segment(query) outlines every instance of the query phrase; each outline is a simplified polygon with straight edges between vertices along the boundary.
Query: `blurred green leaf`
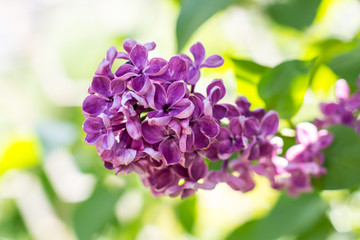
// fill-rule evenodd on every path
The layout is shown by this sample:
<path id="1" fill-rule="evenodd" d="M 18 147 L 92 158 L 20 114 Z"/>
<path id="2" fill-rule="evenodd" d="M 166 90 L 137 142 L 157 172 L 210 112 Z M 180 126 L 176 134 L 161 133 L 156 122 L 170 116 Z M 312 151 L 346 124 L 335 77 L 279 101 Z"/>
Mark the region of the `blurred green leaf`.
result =
<path id="1" fill-rule="evenodd" d="M 182 200 L 179 205 L 176 206 L 175 211 L 176 214 L 181 224 L 188 233 L 192 233 L 193 227 L 195 222 L 196 208 L 196 196 L 192 196 L 190 197 Z"/>
<path id="2" fill-rule="evenodd" d="M 201 24 L 202 24 L 213 15 L 217 12 L 224 9 L 235 2 L 237 1 L 235 0 L 184 0 L 181 6 L 181 10 L 177 20 L 176 29 L 176 35 L 178 46 L 178 53 L 185 46 L 191 36 Z"/>
<path id="3" fill-rule="evenodd" d="M 341 54 L 335 57 L 328 62 L 328 66 L 341 78 L 344 78 L 349 84 L 352 89 L 356 89 L 357 84 L 356 83 L 360 75 L 360 39 L 359 41 L 358 39 L 356 48 L 354 49 Z"/>
<path id="4" fill-rule="evenodd" d="M 280 24 L 300 30 L 302 30 L 311 25 L 316 16 L 317 11 L 320 4 L 322 0 L 288 0 L 286 1 L 278 1 L 273 4 L 269 6 L 267 10 L 270 17 L 276 22 Z"/>
<path id="5" fill-rule="evenodd" d="M 333 134 L 334 138 L 333 142 L 330 147 L 326 148 L 324 151 L 325 157 L 325 161 L 324 165 L 327 170 L 327 174 L 318 179 L 314 179 L 314 183 L 316 187 L 322 190 L 331 190 L 349 188 L 360 184 L 360 137 L 354 130 L 346 126 L 341 125 L 337 125 L 329 128 L 328 130 Z"/>
<path id="6" fill-rule="evenodd" d="M 258 94 L 257 87 L 262 75 L 271 68 L 264 66 L 248 60 L 239 59 L 235 59 L 231 58 L 234 65 L 234 70 L 238 86 L 238 92 L 241 94 L 246 96 L 252 104 L 252 107 L 263 107 L 264 103 Z"/>
<path id="7" fill-rule="evenodd" d="M 296 239 L 297 240 L 312 240 L 327 239 L 327 237 L 335 231 L 334 228 L 331 223 L 327 216 L 325 214 L 317 221 L 318 222 L 311 227 L 311 228 L 304 232 L 299 235 Z"/>
<path id="8" fill-rule="evenodd" d="M 258 87 L 259 96 L 263 99 L 266 104 L 266 108 L 274 110 L 278 112 L 281 118 L 285 118 L 289 119 L 297 113 L 303 102 L 304 96 L 309 84 L 309 74 L 312 66 L 311 62 L 296 60 L 284 62 L 272 69 L 265 72 L 260 81 Z"/>
<path id="9" fill-rule="evenodd" d="M 93 193 L 91 197 L 87 200 L 79 204 L 74 214 L 74 228 L 79 240 L 85 240 L 94 239 L 98 233 L 102 231 L 111 221 L 115 216 L 115 211 L 114 207 L 116 203 L 123 191 L 122 189 L 115 189 L 111 190 L 107 189 L 104 185 L 98 184 Z"/>
<path id="10" fill-rule="evenodd" d="M 319 197 L 317 193 L 303 194 L 296 198 L 289 197 L 285 192 L 280 197 L 277 203 L 269 214 L 262 219 L 251 221 L 241 226 L 231 233 L 227 238 L 227 240 L 236 240 L 240 239 L 253 240 L 271 240 L 276 239 L 282 236 L 290 235 L 297 235 L 312 227 L 314 223 L 316 223 L 326 210 L 326 203 Z"/>

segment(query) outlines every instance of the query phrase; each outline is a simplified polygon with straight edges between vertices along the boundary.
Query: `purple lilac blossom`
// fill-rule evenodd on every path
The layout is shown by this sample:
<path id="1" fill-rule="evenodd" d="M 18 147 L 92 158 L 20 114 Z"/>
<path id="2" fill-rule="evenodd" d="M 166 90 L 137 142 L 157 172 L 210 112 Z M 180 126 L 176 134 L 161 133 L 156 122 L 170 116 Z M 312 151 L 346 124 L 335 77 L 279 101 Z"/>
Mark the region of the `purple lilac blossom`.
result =
<path id="1" fill-rule="evenodd" d="M 358 112 L 360 108 L 360 91 L 355 92 L 353 95 L 350 95 L 350 88 L 347 83 L 344 79 L 341 79 L 336 82 L 335 89 L 336 102 L 324 103 L 320 103 L 320 109 L 324 117 L 321 119 L 315 119 L 314 123 L 317 127 L 321 128 L 325 128 L 336 124 L 340 124 L 348 126 L 354 128 L 360 135 L 360 122 L 358 118 Z M 357 84 L 360 85 L 360 77 Z"/>
<path id="2" fill-rule="evenodd" d="M 86 119 L 82 127 L 86 133 L 85 142 L 94 145 L 106 168 L 110 170 L 115 170 L 116 174 L 128 174 L 134 172 L 140 176 L 143 183 L 157 197 L 165 195 L 173 197 L 179 196 L 183 198 L 191 196 L 199 189 L 211 190 L 219 183 L 224 183 L 235 190 L 245 192 L 252 190 L 255 186 L 254 175 L 260 175 L 268 178 L 275 189 L 288 188 L 289 193 L 293 194 L 310 189 L 310 175 L 318 176 L 326 172 L 322 165 L 324 156 L 318 151 L 329 145 L 332 139 L 326 130 L 317 131 L 316 127 L 305 124 L 298 126 L 298 144 L 287 151 L 286 159 L 278 156 L 282 150 L 283 143 L 281 138 L 274 136 L 277 132 L 280 118 L 274 110 L 266 112 L 263 108 L 251 110 L 251 105 L 245 97 L 239 97 L 234 104 L 221 103 L 226 91 L 223 81 L 217 78 L 208 84 L 205 96 L 195 91 L 195 87 L 200 78 L 200 69 L 204 67 L 220 67 L 224 61 L 219 55 L 212 55 L 205 59 L 205 49 L 199 41 L 190 48 L 193 59 L 182 53 L 167 60 L 160 58 L 149 59 L 148 51 L 155 49 L 155 42 L 141 44 L 131 39 L 126 39 L 123 43 L 124 52 L 118 52 L 115 47 L 110 47 L 96 71 L 82 107 Z M 211 170 L 206 161 L 221 162 L 221 169 Z M 346 91 L 336 94 L 341 101 L 351 102 Z M 112 70 L 115 59 L 125 59 L 113 74 Z"/>

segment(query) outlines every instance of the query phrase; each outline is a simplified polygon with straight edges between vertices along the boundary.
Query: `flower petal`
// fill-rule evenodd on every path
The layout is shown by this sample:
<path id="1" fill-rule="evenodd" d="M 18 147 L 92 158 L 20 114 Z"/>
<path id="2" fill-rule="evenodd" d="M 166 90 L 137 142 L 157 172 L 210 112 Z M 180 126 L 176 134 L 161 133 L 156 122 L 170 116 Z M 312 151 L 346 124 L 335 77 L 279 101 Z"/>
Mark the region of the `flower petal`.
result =
<path id="1" fill-rule="evenodd" d="M 86 97 L 82 105 L 82 109 L 84 112 L 94 116 L 97 116 L 103 112 L 106 107 L 107 103 L 105 99 L 99 97 L 99 96 L 94 95 L 90 95 Z"/>
<path id="2" fill-rule="evenodd" d="M 169 113 L 170 115 L 180 119 L 188 118 L 192 114 L 194 110 L 194 106 L 192 102 L 188 99 L 184 98 L 185 99 L 182 99 L 177 102 L 169 108 Z"/>
<path id="3" fill-rule="evenodd" d="M 168 67 L 168 65 L 167 61 L 161 58 L 152 58 L 147 65 L 146 69 L 144 71 L 145 74 L 149 76 L 158 76 L 163 74 L 167 71 Z"/>
<path id="4" fill-rule="evenodd" d="M 350 90 L 349 86 L 346 81 L 347 80 L 341 79 L 336 82 L 335 91 L 335 96 L 340 100 L 345 100 L 349 98 L 350 94 Z"/>
<path id="5" fill-rule="evenodd" d="M 141 124 L 142 135 L 146 142 L 153 144 L 157 143 L 163 140 L 166 135 L 165 129 L 162 127 L 161 127 L 154 125 L 149 125 L 148 121 L 146 121 Z"/>
<path id="6" fill-rule="evenodd" d="M 189 98 L 189 99 L 194 105 L 194 109 L 193 113 L 191 117 L 193 119 L 198 119 L 200 117 L 204 110 L 204 104 L 202 100 L 198 97 L 194 95 L 191 95 Z"/>
<path id="7" fill-rule="evenodd" d="M 187 90 L 188 90 L 186 85 L 185 82 L 174 82 L 168 87 L 167 92 L 167 104 L 171 106 L 172 105 L 176 103 L 185 96 Z"/>
<path id="8" fill-rule="evenodd" d="M 131 39 L 125 39 L 123 42 L 123 47 L 126 51 L 126 52 L 130 53 L 133 48 L 137 43 L 135 40 Z"/>
<path id="9" fill-rule="evenodd" d="M 207 116 L 203 116 L 205 117 L 200 118 L 197 123 L 198 123 L 201 131 L 204 135 L 212 138 L 217 136 L 219 134 L 220 130 L 220 126 L 214 120 Z"/>
<path id="10" fill-rule="evenodd" d="M 261 121 L 260 128 L 260 133 L 264 135 L 265 136 L 273 135 L 277 132 L 279 124 L 279 118 L 278 114 L 274 111 L 273 112 L 272 110 L 265 114 L 265 115 Z"/>
<path id="11" fill-rule="evenodd" d="M 112 81 L 111 82 L 111 91 L 113 96 L 118 95 L 116 94 L 120 94 L 124 92 L 127 86 L 127 85 L 126 81 L 115 79 Z"/>
<path id="12" fill-rule="evenodd" d="M 154 83 L 155 89 L 154 99 L 154 103 L 155 109 L 160 111 L 164 109 L 162 108 L 167 105 L 166 96 L 166 92 L 163 86 L 157 83 Z"/>
<path id="13" fill-rule="evenodd" d="M 197 42 L 197 43 L 191 46 L 190 51 L 194 57 L 194 62 L 196 67 L 200 67 L 200 66 L 203 61 L 205 57 L 205 49 L 201 43 L 199 42 Z"/>
<path id="14" fill-rule="evenodd" d="M 206 59 L 204 63 L 202 63 L 200 67 L 214 68 L 222 66 L 224 64 L 224 60 L 221 56 L 217 55 L 212 55 L 210 56 Z"/>
<path id="15" fill-rule="evenodd" d="M 315 125 L 312 124 L 307 122 L 305 122 L 297 124 L 296 129 L 296 138 L 297 142 L 303 144 L 308 145 L 312 143 L 315 143 L 318 139 L 318 131 Z"/>
<path id="16" fill-rule="evenodd" d="M 111 95 L 110 88 L 110 84 L 111 82 L 109 78 L 102 76 L 95 76 L 93 79 L 91 86 L 92 90 L 97 93 L 103 95 L 101 96 L 110 97 Z"/>
<path id="17" fill-rule="evenodd" d="M 133 64 L 140 70 L 143 70 L 145 67 L 147 63 L 148 57 L 148 53 L 147 49 L 143 46 L 139 44 L 136 44 L 133 48 L 130 53 L 130 59 Z"/>
<path id="18" fill-rule="evenodd" d="M 198 123 L 195 123 L 192 128 L 193 129 L 194 139 L 193 141 L 195 148 L 200 149 L 206 148 L 210 145 L 210 141 L 209 141 L 208 137 L 207 137 L 200 131 L 200 127 Z"/>
<path id="19" fill-rule="evenodd" d="M 150 43 L 145 43 L 144 45 L 148 51 L 150 51 L 154 50 L 156 46 L 155 42 L 148 42 Z"/>
<path id="20" fill-rule="evenodd" d="M 169 73 L 171 77 L 171 81 L 174 81 L 185 80 L 186 76 L 187 76 L 188 66 L 187 62 L 184 60 L 179 56 L 173 56 L 169 61 Z"/>
<path id="21" fill-rule="evenodd" d="M 126 123 L 126 129 L 130 136 L 134 139 L 140 139 L 141 137 L 141 128 L 140 121 L 139 119 L 134 117 L 135 118 L 128 119 Z"/>
<path id="22" fill-rule="evenodd" d="M 244 123 L 244 129 L 243 129 L 246 136 L 250 137 L 258 134 L 259 130 L 259 124 L 260 126 L 258 119 L 257 119 L 253 117 L 250 117 L 246 119 Z"/>
<path id="23" fill-rule="evenodd" d="M 202 178 L 203 178 L 207 175 L 208 169 L 208 167 L 203 158 L 197 153 L 193 153 L 193 160 L 191 165 L 189 169 L 189 174 L 191 178 L 193 181 L 197 181 Z"/>
<path id="24" fill-rule="evenodd" d="M 165 139 L 159 146 L 159 150 L 163 155 L 168 165 L 177 163 L 179 162 L 181 157 L 181 153 L 179 149 L 178 145 L 174 139 L 168 138 L 169 139 Z"/>
<path id="25" fill-rule="evenodd" d="M 214 79 L 208 86 L 206 91 L 211 103 L 214 104 L 216 103 L 224 97 L 226 93 L 226 90 L 222 80 L 220 79 Z"/>

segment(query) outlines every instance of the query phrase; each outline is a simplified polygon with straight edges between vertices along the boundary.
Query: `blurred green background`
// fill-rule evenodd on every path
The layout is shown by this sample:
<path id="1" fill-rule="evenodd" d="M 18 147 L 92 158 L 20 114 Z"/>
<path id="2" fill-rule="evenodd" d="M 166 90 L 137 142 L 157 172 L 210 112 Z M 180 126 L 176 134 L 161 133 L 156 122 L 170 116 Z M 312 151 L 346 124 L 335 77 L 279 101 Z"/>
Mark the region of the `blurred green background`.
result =
<path id="1" fill-rule="evenodd" d="M 109 0 L 97 1 L 75 0 L 2 0 L 0 6 L 0 239 L 82 239 L 156 240 L 169 239 L 187 240 L 254 239 L 360 239 L 360 192 L 358 186 L 348 190 L 315 192 L 293 199 L 271 189 L 267 180 L 257 177 L 257 189 L 245 194 L 236 192 L 221 184 L 213 191 L 200 191 L 189 199 L 154 198 L 136 175 L 118 176 L 105 169 L 93 146 L 86 146 L 82 129 L 83 117 L 80 106 L 87 93 L 94 72 L 109 46 L 113 45 L 122 50 L 121 42 L 126 38 L 133 38 L 143 43 L 155 40 L 157 47 L 150 55 L 168 59 L 178 52 L 189 53 L 188 48 L 198 40 L 204 44 L 207 54 L 219 54 L 225 57 L 225 65 L 218 69 L 204 69 L 198 90 L 203 92 L 212 78 L 223 78 L 228 92 L 224 102 L 232 103 L 238 94 L 247 95 L 255 107 L 264 106 L 277 110 L 283 119 L 280 126 L 282 135 L 292 137 L 294 124 L 319 116 L 318 102 L 334 99 L 333 84 L 339 78 L 346 78 L 354 91 L 360 68 L 360 1 L 356 0 L 168 0 Z M 265 71 L 275 67 L 284 74 L 273 73 L 272 77 L 284 82 L 298 80 L 305 85 L 277 90 L 280 97 L 287 93 L 295 100 L 290 107 L 265 101 L 267 92 L 257 86 Z"/>

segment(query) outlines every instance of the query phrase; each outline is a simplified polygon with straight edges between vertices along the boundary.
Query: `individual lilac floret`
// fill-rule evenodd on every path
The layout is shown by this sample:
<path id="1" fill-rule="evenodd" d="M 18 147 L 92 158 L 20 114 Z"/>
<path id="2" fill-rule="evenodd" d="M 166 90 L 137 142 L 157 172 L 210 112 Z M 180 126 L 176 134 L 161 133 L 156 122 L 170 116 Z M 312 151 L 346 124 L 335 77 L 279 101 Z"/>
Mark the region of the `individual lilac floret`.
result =
<path id="1" fill-rule="evenodd" d="M 360 109 L 360 91 L 351 96 L 350 93 L 350 89 L 347 83 L 344 79 L 341 79 L 336 82 L 335 90 L 335 94 L 337 101 L 333 103 L 320 103 L 320 110 L 324 115 L 324 119 L 315 119 L 315 125 L 320 128 L 325 128 L 337 124 L 342 124 L 356 129 L 359 124 L 354 113 Z"/>
<path id="2" fill-rule="evenodd" d="M 287 172 L 291 174 L 289 186 L 289 192 L 293 195 L 297 195 L 298 192 L 311 190 L 310 176 L 320 176 L 326 173 L 326 169 L 323 167 L 324 159 L 324 155 L 319 151 L 327 147 L 332 143 L 333 137 L 327 130 L 323 129 L 319 131 L 318 130 L 315 125 L 305 122 L 297 125 L 296 130 L 296 140 L 298 144 L 293 146 L 288 149 L 285 156 L 289 163 L 285 168 Z"/>
<path id="3" fill-rule="evenodd" d="M 197 43 L 191 46 L 190 51 L 193 55 L 194 61 L 191 60 L 187 55 L 183 54 L 180 55 L 187 61 L 188 61 L 189 65 L 190 65 L 187 77 L 186 78 L 186 82 L 190 85 L 195 85 L 198 81 L 200 78 L 200 68 L 206 67 L 209 68 L 214 68 L 222 66 L 224 62 L 224 60 L 221 56 L 217 55 L 212 55 L 205 59 L 205 50 L 203 46 L 200 42 Z"/>

